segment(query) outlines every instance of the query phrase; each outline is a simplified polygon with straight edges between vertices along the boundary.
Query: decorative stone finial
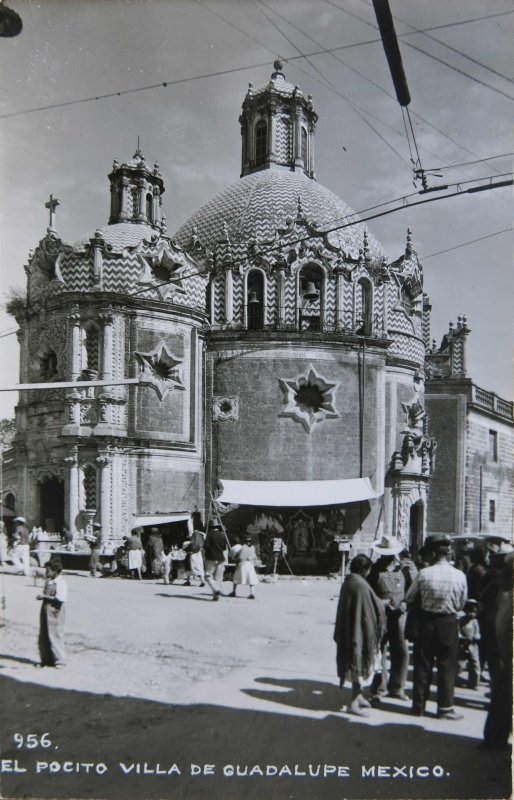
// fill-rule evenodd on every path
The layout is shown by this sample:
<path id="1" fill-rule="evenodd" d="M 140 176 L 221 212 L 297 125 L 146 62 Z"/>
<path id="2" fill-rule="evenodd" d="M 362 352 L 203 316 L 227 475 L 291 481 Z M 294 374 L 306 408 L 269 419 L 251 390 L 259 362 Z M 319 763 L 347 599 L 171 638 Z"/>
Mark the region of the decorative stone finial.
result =
<path id="1" fill-rule="evenodd" d="M 162 233 L 165 233 L 167 229 L 167 220 L 165 215 L 163 214 L 161 218 L 161 229 Z"/>
<path id="2" fill-rule="evenodd" d="M 282 72 L 283 68 L 283 64 L 280 58 L 281 57 L 277 57 L 273 64 L 275 72 L 280 73 Z"/>
<path id="3" fill-rule="evenodd" d="M 119 162 L 117 158 L 118 157 L 114 157 L 113 162 L 113 170 L 116 170 L 119 166 Z"/>
<path id="4" fill-rule="evenodd" d="M 449 333 L 452 333 L 454 329 L 454 325 L 453 321 L 450 321 L 449 324 Z"/>
<path id="5" fill-rule="evenodd" d="M 462 317 L 462 328 L 463 330 L 467 330 L 467 317 L 468 316 L 464 315 Z"/>
<path id="6" fill-rule="evenodd" d="M 407 257 L 411 256 L 413 251 L 412 244 L 412 231 L 410 227 L 408 227 L 407 231 L 407 235 L 405 253 Z"/>
<path id="7" fill-rule="evenodd" d="M 365 228 L 363 235 L 363 254 L 365 259 L 369 261 L 370 255 L 368 236 L 366 229 Z"/>

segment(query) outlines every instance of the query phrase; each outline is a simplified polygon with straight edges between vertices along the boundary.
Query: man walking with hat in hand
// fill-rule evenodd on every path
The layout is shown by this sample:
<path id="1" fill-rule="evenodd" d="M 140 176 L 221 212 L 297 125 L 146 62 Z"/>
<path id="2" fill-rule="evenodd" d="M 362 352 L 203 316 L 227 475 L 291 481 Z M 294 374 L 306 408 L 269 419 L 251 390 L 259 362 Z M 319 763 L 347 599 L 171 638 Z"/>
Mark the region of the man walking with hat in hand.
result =
<path id="1" fill-rule="evenodd" d="M 399 554 L 404 547 L 394 536 L 383 536 L 381 540 L 373 544 L 372 548 L 379 558 L 372 566 L 367 580 L 384 605 L 386 617 L 386 634 L 381 644 L 382 662 L 382 673 L 375 673 L 371 687 L 371 701 L 376 704 L 387 689 L 389 696 L 406 701 L 405 685 L 408 671 L 408 648 L 404 634 L 406 611 L 405 595 L 406 591 L 405 578 L 400 568 Z M 389 644 L 391 670 L 388 677 L 386 658 L 387 644 Z"/>
<path id="2" fill-rule="evenodd" d="M 214 520 L 210 522 L 204 546 L 205 564 L 205 580 L 213 593 L 213 600 L 218 602 L 221 593 L 225 564 L 225 550 L 227 546 L 226 538 L 220 523 Z"/>
<path id="3" fill-rule="evenodd" d="M 453 706 L 458 654 L 458 628 L 457 615 L 463 608 L 467 598 L 467 585 L 464 573 L 452 566 L 448 560 L 451 549 L 451 539 L 443 535 L 430 537 L 425 544 L 432 550 L 434 557 L 433 565 L 422 569 L 407 592 L 406 601 L 409 606 L 419 599 L 420 604 L 418 636 L 414 644 L 414 668 L 412 713 L 417 716 L 423 716 L 430 689 L 434 660 L 437 667 L 437 693 L 438 717 L 445 720 L 458 720 L 463 718 L 461 714 L 456 713 Z"/>

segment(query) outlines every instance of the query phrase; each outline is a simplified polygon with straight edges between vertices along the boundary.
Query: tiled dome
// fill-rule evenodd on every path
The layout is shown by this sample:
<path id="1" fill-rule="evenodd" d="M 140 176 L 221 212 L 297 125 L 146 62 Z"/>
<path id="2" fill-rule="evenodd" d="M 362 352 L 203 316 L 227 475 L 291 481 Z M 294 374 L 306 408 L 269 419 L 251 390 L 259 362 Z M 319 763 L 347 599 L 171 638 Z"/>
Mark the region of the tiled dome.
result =
<path id="1" fill-rule="evenodd" d="M 262 242 L 274 238 L 277 228 L 284 227 L 288 218 L 296 218 L 300 201 L 302 215 L 311 225 L 316 224 L 324 230 L 357 218 L 354 212 L 332 192 L 301 172 L 291 172 L 279 169 L 270 169 L 256 172 L 240 179 L 222 191 L 196 212 L 173 236 L 178 245 L 185 247 L 189 244 L 194 230 L 200 244 L 208 250 L 214 250 L 216 241 L 223 239 L 227 232 L 232 245 L 238 249 L 253 241 Z M 362 223 L 351 227 L 339 229 L 329 234 L 330 242 L 344 250 L 346 254 L 357 257 L 362 244 L 365 227 Z M 372 257 L 386 256 L 383 248 L 368 231 L 369 250 Z"/>
<path id="2" fill-rule="evenodd" d="M 107 225 L 98 229 L 107 246 L 111 247 L 113 251 L 121 253 L 125 248 L 134 247 L 138 245 L 143 239 L 149 242 L 158 236 L 158 234 L 154 227 L 144 223 L 139 223 L 123 222 L 121 223 Z M 95 232 L 93 232 L 74 243 L 73 248 L 77 252 L 83 251 L 89 244 L 91 239 L 95 237 Z"/>

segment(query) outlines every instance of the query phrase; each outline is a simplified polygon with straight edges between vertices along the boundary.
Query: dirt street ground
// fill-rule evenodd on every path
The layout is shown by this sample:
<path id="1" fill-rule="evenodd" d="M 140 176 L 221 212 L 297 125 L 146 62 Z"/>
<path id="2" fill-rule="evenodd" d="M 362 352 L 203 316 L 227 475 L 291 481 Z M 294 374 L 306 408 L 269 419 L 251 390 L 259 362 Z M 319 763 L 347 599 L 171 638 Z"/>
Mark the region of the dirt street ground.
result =
<path id="1" fill-rule="evenodd" d="M 93 579 L 77 573 L 66 575 L 70 592 L 65 626 L 69 658 L 66 669 L 36 669 L 39 605 L 33 579 L 2 574 L 0 679 L 2 700 L 1 785 L 2 797 L 135 799 L 248 800 L 338 800 L 358 798 L 504 798 L 510 794 L 510 754 L 477 752 L 485 717 L 487 685 L 476 691 L 458 688 L 456 700 L 465 720 L 451 723 L 437 720 L 433 701 L 428 710 L 434 714 L 421 719 L 409 716 L 409 705 L 389 698 L 365 720 L 346 713 L 350 689 L 338 689 L 332 633 L 340 584 L 336 580 L 295 579 L 259 584 L 256 600 L 225 598 L 214 604 L 208 588 L 114 579 Z"/>

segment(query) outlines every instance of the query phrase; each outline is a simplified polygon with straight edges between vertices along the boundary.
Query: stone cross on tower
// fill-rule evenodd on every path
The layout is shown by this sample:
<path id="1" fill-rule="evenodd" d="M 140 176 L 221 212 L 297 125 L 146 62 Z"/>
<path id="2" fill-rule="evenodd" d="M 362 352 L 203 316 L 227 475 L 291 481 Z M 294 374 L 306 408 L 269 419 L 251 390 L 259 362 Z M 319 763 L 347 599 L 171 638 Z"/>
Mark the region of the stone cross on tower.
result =
<path id="1" fill-rule="evenodd" d="M 49 209 L 49 221 L 48 232 L 56 232 L 55 224 L 56 212 L 56 206 L 60 205 L 60 201 L 52 196 L 50 193 L 49 201 L 45 204 L 45 208 Z"/>

